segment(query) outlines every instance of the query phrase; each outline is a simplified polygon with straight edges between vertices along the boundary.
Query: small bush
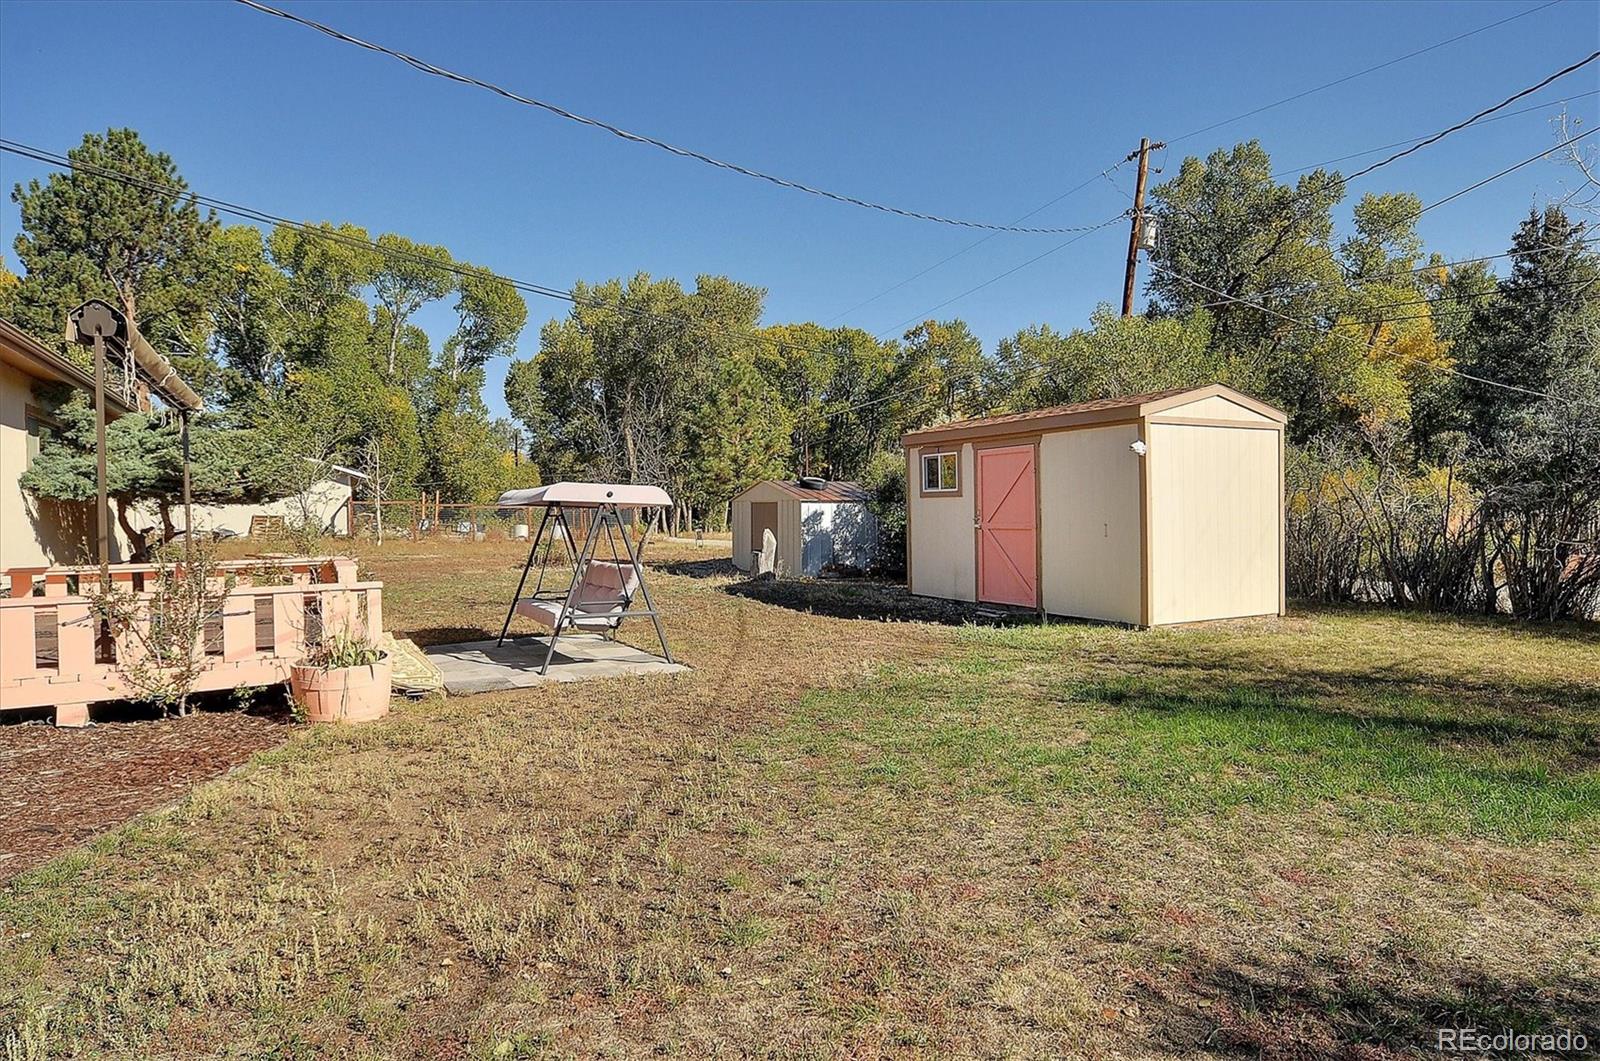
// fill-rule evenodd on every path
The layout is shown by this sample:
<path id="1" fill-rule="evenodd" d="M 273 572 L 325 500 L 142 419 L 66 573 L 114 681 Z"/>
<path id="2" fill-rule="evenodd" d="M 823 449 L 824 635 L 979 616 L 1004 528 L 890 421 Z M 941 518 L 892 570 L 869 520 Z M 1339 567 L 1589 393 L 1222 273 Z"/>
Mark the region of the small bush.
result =
<path id="1" fill-rule="evenodd" d="M 874 573 L 886 577 L 903 578 L 906 570 L 906 469 L 903 455 L 899 452 L 885 451 L 876 455 L 868 464 L 861 478 L 862 485 L 869 494 L 868 507 L 878 522 L 878 539 L 870 564 Z"/>

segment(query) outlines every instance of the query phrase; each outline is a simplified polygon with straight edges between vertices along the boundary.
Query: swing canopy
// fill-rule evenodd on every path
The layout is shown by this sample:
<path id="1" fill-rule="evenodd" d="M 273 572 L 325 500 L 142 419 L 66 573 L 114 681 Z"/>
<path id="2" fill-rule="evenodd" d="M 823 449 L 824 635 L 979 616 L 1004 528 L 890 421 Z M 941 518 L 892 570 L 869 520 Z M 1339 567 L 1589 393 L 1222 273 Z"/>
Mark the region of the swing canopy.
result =
<path id="1" fill-rule="evenodd" d="M 534 488 L 510 490 L 500 494 L 498 505 L 505 508 L 543 506 L 562 506 L 572 508 L 591 508 L 610 505 L 619 508 L 645 508 L 670 507 L 673 501 L 664 489 L 654 486 L 631 484 L 576 482 L 558 482 Z"/>

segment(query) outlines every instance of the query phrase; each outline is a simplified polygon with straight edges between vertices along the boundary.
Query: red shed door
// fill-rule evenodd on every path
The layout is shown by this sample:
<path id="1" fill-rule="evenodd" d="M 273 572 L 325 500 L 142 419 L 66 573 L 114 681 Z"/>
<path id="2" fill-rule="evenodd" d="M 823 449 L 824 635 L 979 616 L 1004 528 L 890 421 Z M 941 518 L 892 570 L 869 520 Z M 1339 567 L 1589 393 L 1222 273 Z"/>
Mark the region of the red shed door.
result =
<path id="1" fill-rule="evenodd" d="M 1029 607 L 1038 606 L 1038 540 L 1035 447 L 1026 445 L 977 450 L 977 532 L 978 596 L 981 601 Z"/>

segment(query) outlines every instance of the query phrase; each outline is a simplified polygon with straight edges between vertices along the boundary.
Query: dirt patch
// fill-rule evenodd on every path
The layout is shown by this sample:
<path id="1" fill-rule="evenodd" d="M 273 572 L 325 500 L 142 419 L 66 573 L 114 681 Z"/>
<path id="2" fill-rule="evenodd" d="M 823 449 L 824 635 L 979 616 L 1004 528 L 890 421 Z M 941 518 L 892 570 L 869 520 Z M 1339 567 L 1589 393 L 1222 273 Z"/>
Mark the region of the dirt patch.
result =
<path id="1" fill-rule="evenodd" d="M 903 585 L 870 579 L 742 578 L 725 586 L 728 593 L 807 614 L 843 619 L 863 619 L 884 622 L 998 626 L 1038 624 L 1037 612 L 998 605 L 979 604 L 911 594 Z M 725 561 L 727 573 L 740 574 Z"/>
<path id="2" fill-rule="evenodd" d="M 287 711 L 202 710 L 183 718 L 130 717 L 128 712 L 81 730 L 57 729 L 44 721 L 0 725 L 0 880 L 4 880 L 143 812 L 177 802 L 197 784 L 226 772 L 260 750 L 280 744 L 290 732 Z"/>

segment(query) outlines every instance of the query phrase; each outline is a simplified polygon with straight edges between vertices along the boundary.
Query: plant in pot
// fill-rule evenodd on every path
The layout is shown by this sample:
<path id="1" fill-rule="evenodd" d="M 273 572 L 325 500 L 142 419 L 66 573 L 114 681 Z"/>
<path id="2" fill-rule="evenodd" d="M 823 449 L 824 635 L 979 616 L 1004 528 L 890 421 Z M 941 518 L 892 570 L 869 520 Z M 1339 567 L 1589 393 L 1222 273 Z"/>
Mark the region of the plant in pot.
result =
<path id="1" fill-rule="evenodd" d="M 384 717 L 389 713 L 393 662 L 391 657 L 370 640 L 344 632 L 332 635 L 310 650 L 304 661 L 291 667 L 290 680 L 294 700 L 309 722 L 368 722 Z"/>

